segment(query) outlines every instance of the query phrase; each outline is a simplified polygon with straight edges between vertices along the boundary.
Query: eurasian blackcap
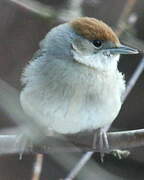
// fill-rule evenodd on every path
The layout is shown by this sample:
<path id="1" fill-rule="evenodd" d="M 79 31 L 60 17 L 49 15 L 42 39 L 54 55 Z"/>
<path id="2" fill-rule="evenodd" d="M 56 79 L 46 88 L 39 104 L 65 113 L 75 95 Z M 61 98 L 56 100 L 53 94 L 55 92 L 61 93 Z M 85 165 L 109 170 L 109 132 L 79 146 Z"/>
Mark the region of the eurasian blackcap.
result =
<path id="1" fill-rule="evenodd" d="M 62 134 L 73 134 L 84 131 L 90 131 L 108 126 L 114 121 L 120 110 L 122 103 L 122 97 L 125 90 L 125 81 L 122 74 L 117 67 L 120 56 L 120 54 L 136 54 L 139 52 L 135 49 L 121 44 L 117 36 L 108 25 L 101 21 L 94 18 L 82 17 L 56 27 L 51 30 L 40 44 L 40 50 L 35 54 L 33 58 L 24 70 L 22 77 L 22 83 L 25 85 L 21 93 L 20 98 L 21 104 L 24 110 L 41 128 L 45 132 L 54 132 Z"/>

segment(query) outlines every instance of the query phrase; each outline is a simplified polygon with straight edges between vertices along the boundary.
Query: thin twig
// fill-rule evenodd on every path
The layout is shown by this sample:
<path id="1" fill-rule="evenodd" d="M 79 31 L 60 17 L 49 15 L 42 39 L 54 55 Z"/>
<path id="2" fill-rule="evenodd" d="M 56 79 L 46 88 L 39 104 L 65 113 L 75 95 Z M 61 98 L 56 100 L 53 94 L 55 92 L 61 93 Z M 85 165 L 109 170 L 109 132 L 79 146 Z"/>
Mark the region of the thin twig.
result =
<path id="1" fill-rule="evenodd" d="M 51 18 L 55 17 L 57 13 L 54 9 L 50 7 L 35 0 L 8 0 L 24 8 L 29 11 L 39 15 L 43 17 L 50 18 Z"/>
<path id="2" fill-rule="evenodd" d="M 61 22 L 61 21 L 63 22 L 68 21 L 77 17 L 83 16 L 82 15 L 82 8 L 81 3 L 82 5 L 83 0 L 69 0 L 67 3 L 67 7 L 68 8 L 57 11 L 53 8 L 45 4 L 43 4 L 39 2 L 36 0 L 9 0 L 9 1 L 14 3 L 22 7 L 31 12 L 43 17 L 48 18 L 55 18 Z"/>
<path id="3" fill-rule="evenodd" d="M 143 57 L 136 69 L 132 76 L 132 78 L 128 81 L 126 91 L 124 95 L 123 100 L 124 101 L 130 93 L 136 83 L 136 82 L 140 76 L 144 69 L 144 57 Z"/>
<path id="4" fill-rule="evenodd" d="M 89 152 L 87 152 L 87 153 L 83 155 L 78 164 L 76 164 L 76 165 L 73 169 L 65 179 L 66 180 L 70 180 L 74 179 L 74 178 L 83 167 L 91 157 L 93 154 L 93 152 L 91 151 Z"/>
<path id="5" fill-rule="evenodd" d="M 32 180 L 40 180 L 41 171 L 42 171 L 43 158 L 43 154 L 36 154 L 35 163 L 34 162 L 33 173 Z"/>

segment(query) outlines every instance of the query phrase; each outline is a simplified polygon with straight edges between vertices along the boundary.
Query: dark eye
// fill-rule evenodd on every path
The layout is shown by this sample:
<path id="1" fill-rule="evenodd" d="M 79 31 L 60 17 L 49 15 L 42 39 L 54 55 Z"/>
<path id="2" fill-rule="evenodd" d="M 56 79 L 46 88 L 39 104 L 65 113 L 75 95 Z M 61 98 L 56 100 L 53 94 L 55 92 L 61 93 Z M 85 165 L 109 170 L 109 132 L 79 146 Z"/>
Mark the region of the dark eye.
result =
<path id="1" fill-rule="evenodd" d="M 95 47 L 100 48 L 102 45 L 102 41 L 100 40 L 93 40 L 92 42 Z"/>

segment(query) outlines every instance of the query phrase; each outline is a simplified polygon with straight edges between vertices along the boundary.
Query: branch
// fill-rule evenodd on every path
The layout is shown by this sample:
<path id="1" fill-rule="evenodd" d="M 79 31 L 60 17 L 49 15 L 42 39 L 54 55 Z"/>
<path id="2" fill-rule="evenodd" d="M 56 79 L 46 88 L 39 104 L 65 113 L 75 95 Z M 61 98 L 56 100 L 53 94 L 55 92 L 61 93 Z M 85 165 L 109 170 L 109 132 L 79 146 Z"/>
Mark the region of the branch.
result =
<path id="1" fill-rule="evenodd" d="M 61 22 L 61 21 L 63 22 L 68 21 L 77 17 L 83 16 L 82 15 L 82 8 L 81 6 L 83 2 L 83 0 L 68 0 L 67 4 L 67 8 L 66 9 L 58 10 L 53 10 L 55 9 L 45 4 L 41 3 L 36 0 L 8 0 L 11 2 L 17 4 L 17 5 L 22 7 L 31 12 L 43 17 L 48 18 L 55 18 Z"/>
<path id="2" fill-rule="evenodd" d="M 8 0 L 24 8 L 29 11 L 39 15 L 43 17 L 50 18 L 52 18 L 56 16 L 57 14 L 57 13 L 53 8 L 39 2 L 34 0 Z"/>
<path id="3" fill-rule="evenodd" d="M 47 136 L 45 140 L 40 144 L 38 145 L 34 145 L 29 141 L 26 146 L 24 151 L 27 153 L 36 153 L 47 154 L 51 152 L 88 152 L 86 151 L 100 152 L 101 148 L 97 143 L 96 148 L 92 148 L 93 136 L 93 134 L 77 134 L 79 135 L 67 136 L 60 136 L 56 137 L 52 136 Z M 109 147 L 109 151 L 113 150 L 114 149 L 125 149 L 130 148 L 139 147 L 144 145 L 144 129 L 139 129 L 141 130 L 135 130 L 116 132 L 111 132 L 107 133 L 110 149 Z M 16 145 L 17 139 L 17 135 L 0 135 L 0 154 L 19 153 L 20 151 L 19 147 Z M 103 148 L 103 151 L 107 152 L 107 150 Z"/>
<path id="4" fill-rule="evenodd" d="M 87 162 L 91 157 L 93 154 L 93 152 L 91 151 L 86 153 L 85 153 L 80 160 L 72 170 L 64 180 L 71 180 L 75 178 L 78 173 Z"/>
<path id="5" fill-rule="evenodd" d="M 41 170 L 42 170 L 43 158 L 44 158 L 42 154 L 36 154 L 35 162 L 33 168 L 33 173 L 32 180 L 40 180 Z"/>
<path id="6" fill-rule="evenodd" d="M 136 82 L 142 73 L 144 69 L 144 57 L 143 57 L 136 69 L 131 78 L 128 82 L 127 85 L 126 91 L 124 95 L 123 100 L 124 101 L 130 93 L 136 83 Z"/>

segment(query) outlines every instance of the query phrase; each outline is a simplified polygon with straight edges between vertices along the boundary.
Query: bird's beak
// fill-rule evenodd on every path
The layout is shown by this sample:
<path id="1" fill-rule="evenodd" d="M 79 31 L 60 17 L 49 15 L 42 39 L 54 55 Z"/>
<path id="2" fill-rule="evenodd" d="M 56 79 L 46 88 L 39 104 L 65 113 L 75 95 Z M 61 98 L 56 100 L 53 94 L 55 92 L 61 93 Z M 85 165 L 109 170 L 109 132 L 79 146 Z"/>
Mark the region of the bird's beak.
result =
<path id="1" fill-rule="evenodd" d="M 138 54 L 139 52 L 137 49 L 129 47 L 130 46 L 126 46 L 121 44 L 119 46 L 112 48 L 109 49 L 110 53 L 113 54 Z"/>

